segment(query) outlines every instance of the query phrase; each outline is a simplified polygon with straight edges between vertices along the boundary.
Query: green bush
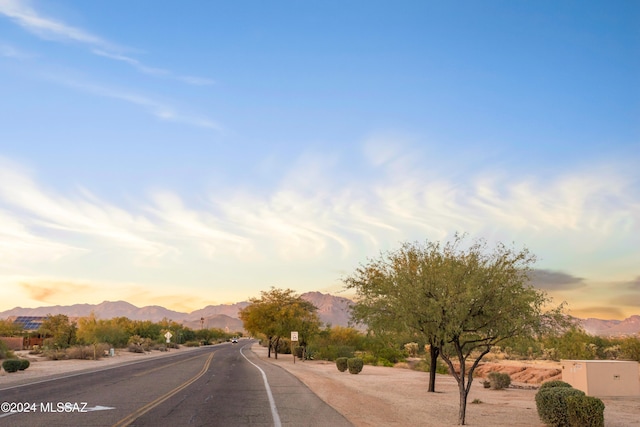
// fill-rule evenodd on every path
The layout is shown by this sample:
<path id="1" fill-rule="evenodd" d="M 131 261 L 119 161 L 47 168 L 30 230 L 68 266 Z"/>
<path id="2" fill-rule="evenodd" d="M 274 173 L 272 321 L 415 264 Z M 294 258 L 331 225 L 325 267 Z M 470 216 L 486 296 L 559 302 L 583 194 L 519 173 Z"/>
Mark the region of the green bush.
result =
<path id="1" fill-rule="evenodd" d="M 346 357 L 340 357 L 336 359 L 336 363 L 337 369 L 341 372 L 345 372 L 348 368 L 348 358 Z"/>
<path id="2" fill-rule="evenodd" d="M 542 422 L 552 427 L 565 427 L 569 426 L 567 406 L 567 398 L 573 396 L 585 396 L 584 392 L 570 387 L 558 386 L 556 387 L 550 387 L 542 388 L 536 393 L 535 398 L 537 410 L 539 416 Z"/>
<path id="3" fill-rule="evenodd" d="M 393 363 L 387 359 L 382 357 L 377 359 L 377 366 L 392 367 L 394 366 L 394 363 Z"/>
<path id="4" fill-rule="evenodd" d="M 362 356 L 362 357 L 364 364 L 376 366 L 378 363 L 378 358 L 375 356 L 371 354 L 366 354 Z"/>
<path id="5" fill-rule="evenodd" d="M 566 399 L 569 426 L 574 427 L 604 427 L 604 412 L 605 406 L 602 400 L 595 397 L 587 396 L 579 396 L 568 396 Z"/>
<path id="6" fill-rule="evenodd" d="M 374 353 L 378 360 L 383 359 L 391 363 L 391 366 L 396 363 L 405 360 L 406 354 L 403 350 L 393 347 L 382 347 L 384 348 L 379 348 L 374 351 Z"/>
<path id="7" fill-rule="evenodd" d="M 22 364 L 20 360 L 18 359 L 9 359 L 4 361 L 3 360 L 2 366 L 5 371 L 10 373 L 17 372 Z"/>
<path id="8" fill-rule="evenodd" d="M 549 381 L 544 383 L 540 386 L 540 390 L 547 388 L 560 387 L 565 387 L 569 388 L 573 387 L 568 383 L 560 380 L 552 380 L 554 381 Z"/>
<path id="9" fill-rule="evenodd" d="M 183 344 L 186 347 L 198 347 L 200 346 L 200 342 L 196 341 L 188 341 Z"/>
<path id="10" fill-rule="evenodd" d="M 315 346 L 310 346 L 309 351 L 313 352 L 316 359 L 335 361 L 339 357 L 354 357 L 355 348 L 351 346 L 341 345 L 333 345 L 321 346 L 313 345 Z"/>
<path id="11" fill-rule="evenodd" d="M 0 341 L 0 359 L 9 359 L 13 357 L 13 353 L 4 342 Z"/>
<path id="12" fill-rule="evenodd" d="M 27 369 L 30 365 L 30 361 L 26 359 L 20 359 L 20 363 L 19 370 L 23 371 Z"/>
<path id="13" fill-rule="evenodd" d="M 352 358 L 349 358 L 347 361 L 348 369 L 351 374 L 357 374 L 361 372 L 364 366 L 363 359 L 356 357 Z"/>
<path id="14" fill-rule="evenodd" d="M 511 380 L 510 376 L 506 373 L 496 372 L 489 372 L 488 376 L 490 387 L 495 390 L 500 390 L 506 388 L 511 384 Z"/>

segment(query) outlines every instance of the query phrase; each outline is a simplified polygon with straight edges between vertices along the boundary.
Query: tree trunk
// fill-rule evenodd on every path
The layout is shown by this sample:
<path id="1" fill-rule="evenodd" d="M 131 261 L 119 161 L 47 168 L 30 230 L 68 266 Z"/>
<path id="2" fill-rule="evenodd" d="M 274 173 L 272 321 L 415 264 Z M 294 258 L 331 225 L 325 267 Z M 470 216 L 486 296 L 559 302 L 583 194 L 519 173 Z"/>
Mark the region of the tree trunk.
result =
<path id="1" fill-rule="evenodd" d="M 467 402 L 467 396 L 468 396 L 466 387 L 464 387 L 464 376 L 463 381 L 459 383 L 460 403 L 459 408 L 459 412 L 458 425 L 465 425 L 466 410 Z"/>
<path id="2" fill-rule="evenodd" d="M 435 346 L 431 345 L 429 351 L 430 349 L 430 364 L 429 381 L 428 392 L 435 392 L 435 385 L 437 366 L 437 359 L 439 355 L 439 348 Z"/>
<path id="3" fill-rule="evenodd" d="M 269 337 L 268 342 L 268 358 L 272 357 L 271 356 L 272 339 L 273 338 Z"/>

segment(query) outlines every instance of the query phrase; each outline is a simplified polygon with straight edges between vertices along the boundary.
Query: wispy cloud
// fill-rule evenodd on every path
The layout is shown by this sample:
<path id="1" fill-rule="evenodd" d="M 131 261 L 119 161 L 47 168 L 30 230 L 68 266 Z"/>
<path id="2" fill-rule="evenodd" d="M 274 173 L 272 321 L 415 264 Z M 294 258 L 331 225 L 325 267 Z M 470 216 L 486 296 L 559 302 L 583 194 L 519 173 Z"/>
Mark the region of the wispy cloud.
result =
<path id="1" fill-rule="evenodd" d="M 23 257 L 30 246 L 43 243 L 61 257 L 115 247 L 133 259 L 146 258 L 163 260 L 166 267 L 187 256 L 194 265 L 222 257 L 233 262 L 236 267 L 255 259 L 282 265 L 295 260 L 360 260 L 408 240 L 442 240 L 456 231 L 468 231 L 471 235 L 485 237 L 494 229 L 508 236 L 518 235 L 517 244 L 536 245 L 541 231 L 553 234 L 556 243 L 597 240 L 590 250 L 602 255 L 609 247 L 625 252 L 630 261 L 640 253 L 631 237 L 640 217 L 636 200 L 627 195 L 633 192 L 635 178 L 624 175 L 608 174 L 596 180 L 581 172 L 564 172 L 560 177 L 545 177 L 544 184 L 531 178 L 521 179 L 506 171 L 490 180 L 481 172 L 465 181 L 454 182 L 451 176 L 434 177 L 420 167 L 422 162 L 416 161 L 402 168 L 388 162 L 376 163 L 363 180 L 338 171 L 344 165 L 334 156 L 324 157 L 319 153 L 309 153 L 293 166 L 278 185 L 258 192 L 229 188 L 224 191 L 200 194 L 198 205 L 191 204 L 179 195 L 166 190 L 158 190 L 137 201 L 135 208 L 113 205 L 84 189 L 62 193 L 39 184 L 32 175 L 10 163 L 1 164 L 0 171 L 0 230 L 14 244 L 24 238 Z M 576 291 L 589 280 L 578 270 L 583 279 L 567 272 L 575 266 L 554 265 L 553 270 L 537 271 L 536 283 L 552 291 Z M 80 245 L 74 235 L 85 236 Z M 553 251 L 546 242 L 541 248 Z"/>
<path id="2" fill-rule="evenodd" d="M 116 207 L 98 199 L 87 192 L 80 193 L 70 197 L 59 196 L 42 188 L 23 171 L 13 168 L 5 161 L 0 166 L 0 203 L 11 208 L 20 215 L 13 216 L 12 220 L 33 233 L 36 227 L 41 228 L 79 234 L 95 238 L 100 241 L 115 243 L 119 246 L 131 250 L 143 256 L 159 256 L 172 250 L 170 246 L 144 236 L 144 232 L 150 230 L 151 225 L 145 218 L 132 214 L 121 208 Z M 49 245 L 64 245 L 54 240 Z"/>
<path id="3" fill-rule="evenodd" d="M 210 79 L 176 74 L 168 70 L 147 66 L 140 61 L 130 56 L 124 55 L 123 51 L 132 50 L 113 43 L 88 31 L 40 14 L 27 0 L 0 0 L 0 13 L 8 17 L 26 30 L 43 39 L 54 41 L 71 42 L 86 46 L 93 54 L 128 64 L 141 73 L 172 79 L 193 85 L 210 85 L 215 82 Z"/>
<path id="4" fill-rule="evenodd" d="M 81 29 L 70 26 L 56 20 L 42 16 L 30 5 L 29 1 L 23 0 L 0 0 L 0 13 L 7 16 L 25 29 L 42 38 L 54 40 L 62 40 L 71 41 L 107 49 L 113 49 L 117 47 L 101 38 Z"/>
<path id="5" fill-rule="evenodd" d="M 140 72 L 149 75 L 175 79 L 192 85 L 201 86 L 211 85 L 215 83 L 212 79 L 198 77 L 177 75 L 168 70 L 160 68 L 146 66 L 138 60 L 129 56 L 117 53 L 112 53 L 97 49 L 93 49 L 92 52 L 97 55 L 105 57 L 114 60 L 126 63 L 130 65 Z"/>
<path id="6" fill-rule="evenodd" d="M 48 73 L 43 75 L 48 79 L 57 83 L 83 92 L 102 97 L 120 100 L 143 108 L 149 113 L 161 120 L 185 124 L 187 125 L 216 130 L 221 130 L 221 126 L 216 122 L 204 116 L 192 113 L 186 113 L 166 103 L 155 100 L 153 98 L 136 93 L 123 90 L 106 87 L 84 81 L 77 77 L 73 79 L 58 73 Z"/>

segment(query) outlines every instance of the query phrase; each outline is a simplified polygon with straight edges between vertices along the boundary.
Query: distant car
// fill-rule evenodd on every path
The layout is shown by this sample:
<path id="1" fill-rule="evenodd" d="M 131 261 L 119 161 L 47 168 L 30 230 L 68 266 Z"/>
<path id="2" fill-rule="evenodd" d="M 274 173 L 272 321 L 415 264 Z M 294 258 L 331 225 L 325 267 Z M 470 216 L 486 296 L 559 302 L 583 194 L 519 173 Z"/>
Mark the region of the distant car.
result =
<path id="1" fill-rule="evenodd" d="M 236 338 L 232 338 L 231 341 L 232 344 L 236 344 L 238 343 L 238 339 Z"/>

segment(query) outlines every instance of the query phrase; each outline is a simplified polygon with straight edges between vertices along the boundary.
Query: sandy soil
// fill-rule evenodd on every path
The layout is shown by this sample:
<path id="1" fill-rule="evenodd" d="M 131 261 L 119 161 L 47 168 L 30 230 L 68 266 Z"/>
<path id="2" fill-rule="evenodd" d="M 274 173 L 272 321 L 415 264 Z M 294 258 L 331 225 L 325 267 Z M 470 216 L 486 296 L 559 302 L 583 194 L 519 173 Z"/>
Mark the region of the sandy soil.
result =
<path id="1" fill-rule="evenodd" d="M 428 374 L 407 369 L 366 366 L 360 374 L 356 375 L 338 371 L 334 362 L 297 360 L 294 365 L 292 355 L 280 355 L 278 360 L 267 358 L 266 348 L 255 345 L 251 348 L 262 359 L 279 366 L 296 376 L 325 401 L 341 413 L 357 427 L 422 425 L 427 426 L 442 426 L 457 425 L 459 397 L 456 381 L 449 375 L 439 375 L 436 384 L 436 393 L 427 393 Z M 514 382 L 514 386 L 504 390 L 484 389 L 479 378 L 472 385 L 467 408 L 467 424 L 473 426 L 543 426 L 537 415 L 534 398 L 537 386 L 523 382 Z M 127 363 L 152 357 L 163 357 L 176 352 L 188 352 L 191 348 L 182 348 L 168 353 L 154 352 L 146 354 L 135 354 L 123 350 L 117 351 L 115 356 L 93 361 L 50 361 L 30 356 L 32 363 L 28 370 L 15 373 L 0 372 L 0 389 L 7 386 L 40 380 L 45 376 L 106 367 L 115 364 Z M 640 426 L 640 397 L 627 398 L 602 398 L 605 405 L 605 426 L 610 427 L 627 427 Z M 502 362 L 488 365 L 487 372 L 502 366 L 508 371 L 525 372 L 517 362 Z M 541 369 L 554 369 L 554 365 L 527 363 Z M 476 398 L 483 403 L 472 403 Z"/>
<path id="2" fill-rule="evenodd" d="M 295 375 L 324 400 L 358 427 L 399 426 L 419 425 L 424 426 L 444 426 L 457 425 L 459 402 L 459 395 L 456 380 L 450 375 L 439 375 L 436 381 L 436 393 L 427 393 L 428 374 L 408 369 L 366 366 L 360 374 L 356 375 L 338 371 L 334 362 L 297 360 L 294 365 L 292 355 L 280 355 L 278 360 L 268 359 L 266 349 L 255 345 L 251 348 L 262 358 L 280 366 Z M 543 426 L 538 417 L 535 402 L 536 386 L 522 382 L 514 382 L 513 387 L 503 390 L 484 389 L 479 379 L 474 379 L 468 399 L 466 423 L 472 426 L 537 426 Z M 640 426 L 640 396 L 631 398 L 601 398 L 605 404 L 605 426 L 610 427 L 625 427 Z M 531 363 L 539 368 L 554 370 L 557 365 Z M 508 361 L 504 366 L 513 368 L 517 363 Z M 476 398 L 483 403 L 472 403 Z"/>

